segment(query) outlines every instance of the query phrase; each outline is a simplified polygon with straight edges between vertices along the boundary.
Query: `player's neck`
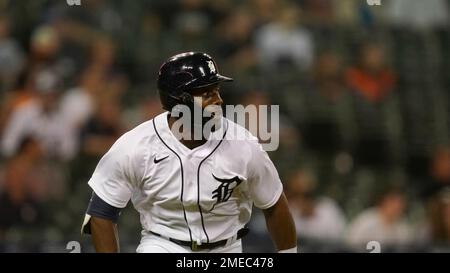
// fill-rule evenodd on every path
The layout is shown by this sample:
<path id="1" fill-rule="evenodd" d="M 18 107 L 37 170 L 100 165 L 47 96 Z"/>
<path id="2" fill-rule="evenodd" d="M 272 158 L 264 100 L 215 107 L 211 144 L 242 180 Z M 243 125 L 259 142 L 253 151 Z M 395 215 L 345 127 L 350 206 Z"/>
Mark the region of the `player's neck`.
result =
<path id="1" fill-rule="evenodd" d="M 182 124 L 181 127 L 176 129 L 177 130 L 173 130 L 173 127 L 174 123 L 179 119 L 168 115 L 168 124 L 169 128 L 179 141 L 189 149 L 193 149 L 202 145 L 206 143 L 207 141 L 204 136 L 202 132 L 201 133 L 202 139 L 200 140 L 195 140 L 194 136 L 194 132 L 192 129 L 191 131 L 187 133 L 186 137 L 182 137 L 184 136 L 178 131 L 179 130 L 183 132 L 183 128 Z"/>

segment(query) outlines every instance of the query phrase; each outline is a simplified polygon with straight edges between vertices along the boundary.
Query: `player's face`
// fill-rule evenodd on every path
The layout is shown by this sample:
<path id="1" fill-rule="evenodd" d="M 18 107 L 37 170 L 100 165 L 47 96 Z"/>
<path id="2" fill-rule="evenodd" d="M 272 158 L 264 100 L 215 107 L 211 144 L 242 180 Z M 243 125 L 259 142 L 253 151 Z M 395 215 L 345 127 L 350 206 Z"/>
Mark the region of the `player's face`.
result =
<path id="1" fill-rule="evenodd" d="M 208 86 L 202 88 L 194 89 L 196 90 L 192 91 L 192 96 L 195 97 L 201 98 L 201 105 L 202 109 L 204 109 L 208 106 L 213 105 L 221 106 L 223 102 L 223 101 L 220 95 L 220 88 L 219 84 L 216 84 Z"/>

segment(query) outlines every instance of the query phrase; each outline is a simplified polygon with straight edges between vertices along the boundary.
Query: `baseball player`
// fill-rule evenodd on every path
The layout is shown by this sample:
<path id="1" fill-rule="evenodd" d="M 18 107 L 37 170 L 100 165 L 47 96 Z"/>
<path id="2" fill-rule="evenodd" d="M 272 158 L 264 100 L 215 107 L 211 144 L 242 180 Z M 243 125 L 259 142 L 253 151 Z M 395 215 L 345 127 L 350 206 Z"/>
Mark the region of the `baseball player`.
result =
<path id="1" fill-rule="evenodd" d="M 295 228 L 277 171 L 268 156 L 256 139 L 242 127 L 222 116 L 214 116 L 200 119 L 202 124 L 216 118 L 218 124 L 199 139 L 180 136 L 174 125 L 181 119 L 192 118 L 189 114 L 175 115 L 173 110 L 179 106 L 204 109 L 210 106 L 220 106 L 223 102 L 219 93 L 220 84 L 233 80 L 219 74 L 216 64 L 208 54 L 196 52 L 189 52 L 170 57 L 160 68 L 158 79 L 158 88 L 163 108 L 168 111 L 140 125 L 121 136 L 100 161 L 88 183 L 93 191 L 82 229 L 84 233 L 91 234 L 96 252 L 119 252 L 119 239 L 116 225 L 121 209 L 125 207 L 130 199 L 139 213 L 143 230 L 140 244 L 136 252 L 160 252 L 175 253 L 198 252 L 237 253 L 242 252 L 241 238 L 247 234 L 246 224 L 250 219 L 253 204 L 263 210 L 270 235 L 279 252 L 297 252 Z M 196 122 L 189 121 L 191 134 L 198 127 Z"/>

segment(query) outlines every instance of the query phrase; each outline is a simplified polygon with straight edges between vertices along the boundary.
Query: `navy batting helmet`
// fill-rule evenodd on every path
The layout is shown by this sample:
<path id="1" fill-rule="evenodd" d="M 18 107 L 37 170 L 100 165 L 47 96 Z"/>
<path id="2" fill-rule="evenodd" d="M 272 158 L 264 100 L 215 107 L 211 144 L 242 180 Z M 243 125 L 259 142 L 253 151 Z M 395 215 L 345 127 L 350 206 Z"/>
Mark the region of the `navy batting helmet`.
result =
<path id="1" fill-rule="evenodd" d="M 219 74 L 217 66 L 215 62 L 208 54 L 199 52 L 186 52 L 170 57 L 160 68 L 158 76 L 157 84 L 162 105 L 164 109 L 170 111 L 175 105 L 182 104 L 188 105 L 192 103 L 193 99 L 190 93 L 191 90 L 204 87 L 221 82 L 233 81 L 233 79 Z"/>

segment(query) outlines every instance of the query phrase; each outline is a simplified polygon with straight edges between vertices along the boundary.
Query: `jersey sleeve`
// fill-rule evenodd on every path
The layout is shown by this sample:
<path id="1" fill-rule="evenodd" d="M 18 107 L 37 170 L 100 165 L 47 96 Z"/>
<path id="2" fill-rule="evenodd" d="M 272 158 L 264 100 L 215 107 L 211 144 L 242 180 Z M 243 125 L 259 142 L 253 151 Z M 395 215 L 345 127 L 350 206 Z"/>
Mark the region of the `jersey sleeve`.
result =
<path id="1" fill-rule="evenodd" d="M 283 186 L 280 179 L 277 171 L 273 163 L 269 157 L 266 151 L 264 151 L 261 145 L 255 140 L 250 140 L 252 157 L 249 163 L 249 177 L 248 181 L 250 194 L 256 207 L 263 209 L 271 208 L 277 202 L 281 195 L 283 190 Z"/>
<path id="2" fill-rule="evenodd" d="M 125 143 L 133 143 L 130 141 L 126 141 L 126 134 L 120 138 L 101 159 L 88 183 L 95 193 L 104 201 L 112 206 L 119 208 L 124 208 L 130 199 L 134 188 L 139 181 L 140 166 L 135 165 L 136 158 L 133 148 Z"/>

